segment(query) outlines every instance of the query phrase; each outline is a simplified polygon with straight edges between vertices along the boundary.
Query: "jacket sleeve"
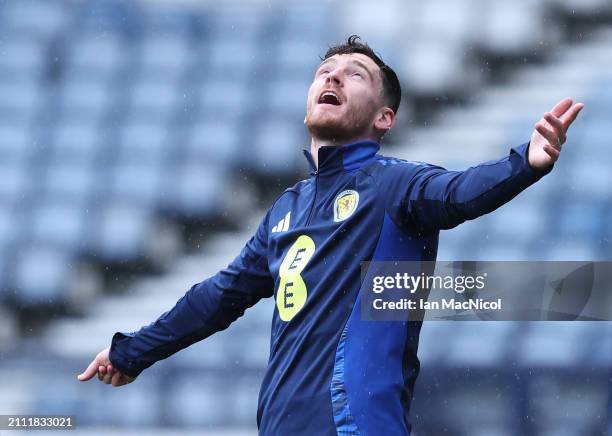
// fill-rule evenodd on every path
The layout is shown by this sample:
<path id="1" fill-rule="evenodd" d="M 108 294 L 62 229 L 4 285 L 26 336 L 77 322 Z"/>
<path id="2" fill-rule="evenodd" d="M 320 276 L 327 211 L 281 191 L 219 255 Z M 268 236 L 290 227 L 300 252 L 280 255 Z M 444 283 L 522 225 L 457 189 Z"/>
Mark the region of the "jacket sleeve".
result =
<path id="1" fill-rule="evenodd" d="M 127 375 L 135 377 L 159 360 L 164 359 L 180 350 L 217 332 L 225 329 L 235 320 L 244 314 L 245 310 L 255 304 L 262 298 L 273 295 L 274 282 L 268 269 L 267 248 L 269 211 L 254 235 L 246 244 L 239 255 L 225 268 L 213 276 L 191 287 L 172 309 L 162 315 L 154 322 L 134 333 L 124 333 L 118 332 L 113 336 L 110 349 L 110 359 L 114 366 Z"/>
<path id="2" fill-rule="evenodd" d="M 407 227 L 422 232 L 428 232 L 452 228 L 464 222 L 491 212 L 506 203 L 552 170 L 552 166 L 543 171 L 536 170 L 529 165 L 527 157 L 529 142 L 510 149 L 510 154 L 500 159 L 489 161 L 462 171 L 448 171 L 441 167 L 429 164 L 421 164 L 398 186 L 400 197 L 399 213 Z"/>

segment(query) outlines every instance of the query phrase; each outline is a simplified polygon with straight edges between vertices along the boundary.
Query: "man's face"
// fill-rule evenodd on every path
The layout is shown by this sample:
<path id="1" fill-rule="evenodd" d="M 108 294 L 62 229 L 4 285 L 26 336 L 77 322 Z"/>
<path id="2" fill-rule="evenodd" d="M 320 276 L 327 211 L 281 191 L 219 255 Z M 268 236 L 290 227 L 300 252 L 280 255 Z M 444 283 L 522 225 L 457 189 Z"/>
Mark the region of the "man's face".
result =
<path id="1" fill-rule="evenodd" d="M 340 142 L 371 135 L 373 128 L 373 123 L 379 109 L 384 106 L 382 95 L 382 80 L 379 68 L 374 61 L 364 54 L 348 54 L 334 55 L 322 62 L 316 71 L 314 79 L 309 89 L 305 122 L 312 136 L 316 138 Z"/>

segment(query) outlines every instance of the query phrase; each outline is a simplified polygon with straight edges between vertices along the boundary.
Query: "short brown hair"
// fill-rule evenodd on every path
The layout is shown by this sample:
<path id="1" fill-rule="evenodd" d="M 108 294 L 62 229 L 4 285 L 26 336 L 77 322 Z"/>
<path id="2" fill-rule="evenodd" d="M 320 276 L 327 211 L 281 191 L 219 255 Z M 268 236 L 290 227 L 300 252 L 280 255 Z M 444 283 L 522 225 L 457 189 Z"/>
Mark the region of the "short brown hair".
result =
<path id="1" fill-rule="evenodd" d="M 401 88 L 400 83 L 396 74 L 391 67 L 384 63 L 381 57 L 375 53 L 371 47 L 366 43 L 361 42 L 361 38 L 356 35 L 351 35 L 348 39 L 346 43 L 329 48 L 321 60 L 325 60 L 334 55 L 358 53 L 366 56 L 373 60 L 380 68 L 383 87 L 383 97 L 387 105 L 397 114 L 401 100 Z"/>

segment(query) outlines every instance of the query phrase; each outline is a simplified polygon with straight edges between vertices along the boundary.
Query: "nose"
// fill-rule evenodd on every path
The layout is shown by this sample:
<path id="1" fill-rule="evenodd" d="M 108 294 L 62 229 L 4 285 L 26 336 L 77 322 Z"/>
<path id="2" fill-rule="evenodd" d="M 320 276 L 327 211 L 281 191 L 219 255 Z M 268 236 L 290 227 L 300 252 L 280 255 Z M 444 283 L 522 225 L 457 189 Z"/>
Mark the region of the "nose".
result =
<path id="1" fill-rule="evenodd" d="M 333 84 L 337 86 L 342 86 L 343 68 L 337 67 L 339 68 L 334 68 L 328 75 L 326 81 L 329 84 Z"/>

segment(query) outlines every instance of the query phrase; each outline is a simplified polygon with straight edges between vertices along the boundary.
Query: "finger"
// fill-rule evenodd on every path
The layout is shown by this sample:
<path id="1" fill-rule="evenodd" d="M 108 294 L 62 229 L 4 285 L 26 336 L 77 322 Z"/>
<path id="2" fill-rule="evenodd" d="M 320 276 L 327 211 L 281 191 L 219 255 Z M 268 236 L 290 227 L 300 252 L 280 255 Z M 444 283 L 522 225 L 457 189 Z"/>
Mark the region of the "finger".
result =
<path id="1" fill-rule="evenodd" d="M 104 366 L 100 366 L 98 369 L 98 379 L 103 382 L 104 376 L 106 374 L 106 370 Z"/>
<path id="2" fill-rule="evenodd" d="M 559 117 L 565 113 L 572 105 L 573 101 L 570 97 L 568 97 L 563 99 L 554 106 L 550 111 L 554 116 Z"/>
<path id="3" fill-rule="evenodd" d="M 564 126 L 564 128 L 566 131 L 569 127 L 574 121 L 580 112 L 584 107 L 584 103 L 578 103 L 572 107 L 561 119 Z"/>
<path id="4" fill-rule="evenodd" d="M 565 129 L 561 120 L 550 113 L 544 113 L 544 118 L 550 125 L 556 133 L 560 143 L 563 144 L 566 139 L 565 133 Z"/>
<path id="5" fill-rule="evenodd" d="M 536 129 L 551 145 L 558 146 L 558 138 L 555 132 L 547 128 L 542 124 L 541 123 L 537 123 L 535 127 Z"/>
<path id="6" fill-rule="evenodd" d="M 113 374 L 108 372 L 104 375 L 103 382 L 106 384 L 110 384 L 113 376 Z"/>
<path id="7" fill-rule="evenodd" d="M 111 384 L 116 387 L 119 386 L 125 383 L 121 383 L 122 379 L 122 373 L 118 371 L 114 373 L 111 380 Z"/>
<path id="8" fill-rule="evenodd" d="M 105 374 L 106 374 L 106 370 L 105 366 L 102 365 L 98 367 L 98 373 L 97 371 L 98 377 L 98 379 L 102 381 Z"/>
<path id="9" fill-rule="evenodd" d="M 553 160 L 554 161 L 556 162 L 560 155 L 560 151 L 554 148 L 549 145 L 544 145 L 543 149 Z"/>
<path id="10" fill-rule="evenodd" d="M 105 368 L 107 368 L 107 372 L 114 373 L 114 369 L 112 365 L 110 364 Z"/>
<path id="11" fill-rule="evenodd" d="M 82 374 L 78 375 L 78 380 L 82 381 L 86 381 L 91 379 L 96 373 L 97 371 L 97 361 L 94 359 Z"/>

